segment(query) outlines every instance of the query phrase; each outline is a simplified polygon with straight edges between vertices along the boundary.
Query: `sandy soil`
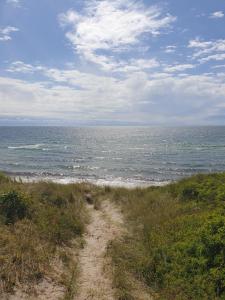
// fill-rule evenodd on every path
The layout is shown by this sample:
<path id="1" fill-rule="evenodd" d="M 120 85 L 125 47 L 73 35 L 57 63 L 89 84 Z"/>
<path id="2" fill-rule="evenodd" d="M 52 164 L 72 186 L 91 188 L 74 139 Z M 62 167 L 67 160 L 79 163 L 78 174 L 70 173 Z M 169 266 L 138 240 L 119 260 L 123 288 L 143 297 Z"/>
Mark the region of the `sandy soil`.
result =
<path id="1" fill-rule="evenodd" d="M 59 279 L 61 275 L 62 273 L 63 275 L 63 268 L 62 264 L 59 260 L 55 260 L 53 263 L 53 268 L 52 272 L 54 272 L 51 277 L 47 278 L 47 277 L 37 284 L 33 285 L 31 291 L 31 287 L 25 285 L 21 286 L 17 286 L 17 287 L 14 292 L 14 294 L 8 294 L 0 295 L 0 299 L 3 300 L 59 300 L 63 299 L 65 292 L 65 288 L 64 286 L 59 284 Z M 55 280 L 51 279 L 55 277 Z"/>
<path id="2" fill-rule="evenodd" d="M 111 264 L 105 256 L 108 243 L 120 235 L 122 230 L 122 224 L 123 222 L 121 213 L 116 209 L 112 203 L 105 201 L 107 202 L 102 203 L 100 210 L 95 210 L 92 205 L 88 207 L 91 217 L 91 221 L 88 226 L 85 238 L 85 244 L 84 248 L 80 253 L 79 262 L 80 260 L 80 277 L 78 280 L 78 293 L 75 298 L 77 300 L 96 299 L 101 300 L 113 300 L 115 292 L 112 287 L 112 280 L 110 272 L 110 268 L 107 268 L 107 264 Z"/>

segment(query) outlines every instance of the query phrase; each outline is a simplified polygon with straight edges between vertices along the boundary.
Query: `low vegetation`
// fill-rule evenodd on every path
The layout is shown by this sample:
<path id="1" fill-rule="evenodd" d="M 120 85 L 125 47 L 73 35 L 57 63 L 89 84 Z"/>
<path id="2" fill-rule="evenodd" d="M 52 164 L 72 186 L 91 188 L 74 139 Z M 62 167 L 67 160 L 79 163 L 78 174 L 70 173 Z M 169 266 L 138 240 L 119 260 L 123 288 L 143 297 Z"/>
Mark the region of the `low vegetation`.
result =
<path id="1" fill-rule="evenodd" d="M 118 299 L 132 299 L 132 276 L 146 284 L 157 294 L 156 299 L 225 299 L 225 174 L 212 174 L 210 175 L 198 175 L 164 187 L 153 187 L 145 189 L 137 189 L 129 191 L 125 189 L 107 189 L 108 195 L 112 200 L 121 205 L 127 220 L 127 233 L 122 240 L 113 242 L 108 250 L 115 266 L 114 283 L 118 291 Z"/>
<path id="2" fill-rule="evenodd" d="M 51 262 L 58 257 L 71 271 L 71 276 L 74 277 L 75 267 L 71 269 L 72 261 L 68 262 L 69 258 L 69 251 L 65 251 L 66 248 L 70 248 L 72 243 L 81 239 L 87 219 L 84 202 L 84 195 L 91 188 L 85 184 L 77 184 L 62 185 L 48 182 L 30 183 L 25 183 L 17 182 L 1 174 L 0 177 L 0 293 L 5 292 L 12 292 L 14 288 L 17 284 L 23 284 L 27 285 L 39 282 L 46 274 L 51 274 Z M 70 277 L 61 278 L 67 288 L 71 290 Z M 67 294 L 72 294 L 69 290 Z"/>
<path id="3" fill-rule="evenodd" d="M 68 249 L 80 247 L 84 230 L 88 219 L 84 203 L 84 199 L 87 194 L 95 195 L 92 200 L 96 209 L 101 208 L 101 199 L 110 199 L 120 206 L 124 215 L 127 229 L 121 239 L 112 241 L 108 247 L 108 253 L 112 258 L 114 277 L 114 286 L 117 291 L 117 299 L 124 300 L 133 300 L 132 291 L 135 282 L 141 282 L 143 286 L 151 289 L 155 299 L 225 299 L 225 173 L 220 174 L 199 175 L 162 187 L 137 188 L 131 190 L 123 188 L 97 187 L 86 184 L 76 184 L 62 185 L 48 182 L 30 183 L 17 182 L 1 174 L 0 179 L 0 292 L 11 292 L 17 284 L 31 284 L 39 281 L 51 272 L 51 263 L 57 256 L 70 272 L 61 279 L 66 291 L 64 299 L 72 299 L 75 292 L 75 286 L 77 273 L 76 262 L 72 261 Z"/>

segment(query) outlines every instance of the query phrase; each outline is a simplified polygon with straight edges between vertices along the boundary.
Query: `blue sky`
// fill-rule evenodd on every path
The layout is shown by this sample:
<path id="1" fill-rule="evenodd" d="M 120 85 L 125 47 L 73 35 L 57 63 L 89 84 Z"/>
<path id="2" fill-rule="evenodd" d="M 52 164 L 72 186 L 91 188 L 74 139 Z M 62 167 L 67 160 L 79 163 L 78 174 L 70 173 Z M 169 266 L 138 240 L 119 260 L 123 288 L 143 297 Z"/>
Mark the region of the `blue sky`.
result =
<path id="1" fill-rule="evenodd" d="M 192 125 L 216 125 L 225 124 L 225 1 L 219 0 L 182 0 L 155 1 L 101 0 L 76 1 L 72 0 L 0 0 L 0 124 L 33 124 L 66 125 L 89 124 Z"/>

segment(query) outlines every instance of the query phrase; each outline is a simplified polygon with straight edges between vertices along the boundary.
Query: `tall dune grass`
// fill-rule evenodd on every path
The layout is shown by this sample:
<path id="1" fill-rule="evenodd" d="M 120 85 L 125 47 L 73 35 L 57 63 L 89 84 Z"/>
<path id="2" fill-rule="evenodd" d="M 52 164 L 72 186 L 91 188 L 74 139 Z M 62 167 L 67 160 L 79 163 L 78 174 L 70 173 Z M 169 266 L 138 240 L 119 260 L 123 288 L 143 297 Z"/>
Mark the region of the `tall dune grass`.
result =
<path id="1" fill-rule="evenodd" d="M 1 174 L 0 177 L 0 292 L 12 291 L 16 284 L 27 284 L 37 282 L 51 270 L 51 261 L 57 253 L 57 249 L 70 246 L 73 240 L 82 236 L 87 220 L 87 216 L 84 203 L 84 196 L 85 192 L 89 187 L 84 184 L 79 184 L 61 185 L 49 182 L 27 183 L 16 182 Z"/>
<path id="2" fill-rule="evenodd" d="M 131 276 L 143 282 L 157 294 L 159 299 L 225 299 L 225 174 L 213 174 L 211 175 L 198 175 L 164 187 L 141 189 L 137 189 L 129 191 L 124 189 L 111 190 L 109 196 L 112 200 L 121 205 L 123 211 L 126 216 L 126 223 L 128 232 L 123 239 L 112 243 L 109 252 L 112 257 L 115 269 L 114 283 L 120 299 L 132 299 L 132 285 Z"/>

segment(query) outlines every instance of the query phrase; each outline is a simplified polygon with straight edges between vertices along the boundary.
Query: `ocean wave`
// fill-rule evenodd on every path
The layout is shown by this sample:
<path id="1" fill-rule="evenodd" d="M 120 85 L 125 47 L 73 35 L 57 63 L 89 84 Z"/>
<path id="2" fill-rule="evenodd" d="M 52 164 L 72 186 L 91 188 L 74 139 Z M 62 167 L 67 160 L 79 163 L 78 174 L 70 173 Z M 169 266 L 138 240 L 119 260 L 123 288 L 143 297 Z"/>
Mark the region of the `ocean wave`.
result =
<path id="1" fill-rule="evenodd" d="M 170 181 L 162 181 L 148 180 L 146 181 L 128 178 L 127 179 L 119 177 L 113 178 L 95 178 L 97 179 L 90 178 L 68 177 L 60 175 L 56 176 L 48 175 L 34 175 L 22 174 L 18 175 L 14 174 L 10 174 L 13 178 L 27 182 L 49 181 L 62 184 L 81 183 L 89 183 L 100 186 L 123 187 L 128 188 L 132 188 L 143 187 L 141 188 L 152 186 L 163 186 L 168 184 L 172 182 Z"/>
<path id="2" fill-rule="evenodd" d="M 8 146 L 8 149 L 15 150 L 44 150 L 41 148 L 45 145 L 43 144 L 36 144 L 32 145 L 28 145 L 14 146 Z"/>
<path id="3" fill-rule="evenodd" d="M 121 187 L 132 188 L 142 187 L 157 186 L 163 186 L 170 183 L 169 181 L 155 181 L 151 180 L 147 181 L 142 180 L 128 179 L 121 178 L 119 177 L 120 178 L 106 179 L 98 179 L 92 182 L 94 184 L 101 186 Z"/>
<path id="4" fill-rule="evenodd" d="M 131 150 L 145 150 L 147 148 L 141 147 L 131 147 L 127 149 Z"/>
<path id="5" fill-rule="evenodd" d="M 75 162 L 82 162 L 86 161 L 86 158 L 77 158 L 72 160 Z"/>
<path id="6" fill-rule="evenodd" d="M 77 169 L 90 170 L 96 170 L 100 169 L 100 167 L 94 166 L 87 166 L 75 165 L 74 164 L 73 169 Z"/>

